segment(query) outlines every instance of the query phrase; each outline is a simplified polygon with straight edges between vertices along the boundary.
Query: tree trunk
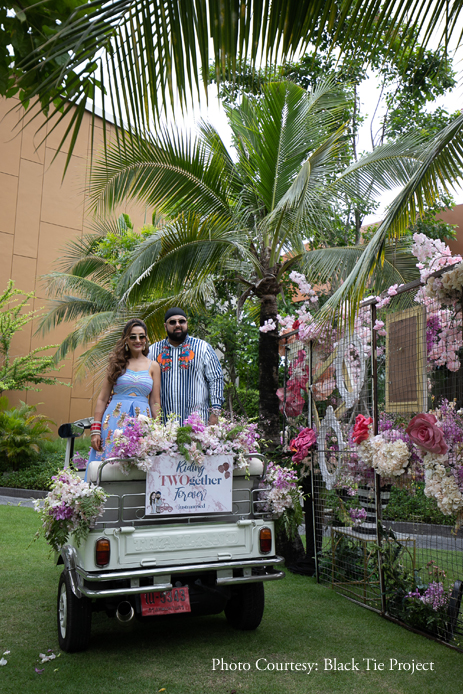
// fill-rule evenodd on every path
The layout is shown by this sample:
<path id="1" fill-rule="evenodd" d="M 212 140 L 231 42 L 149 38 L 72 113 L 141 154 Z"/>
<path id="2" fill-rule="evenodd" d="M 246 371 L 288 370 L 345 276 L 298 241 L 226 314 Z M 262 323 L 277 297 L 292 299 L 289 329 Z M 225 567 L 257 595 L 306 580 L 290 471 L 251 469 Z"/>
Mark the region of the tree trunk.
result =
<path id="1" fill-rule="evenodd" d="M 259 344 L 259 412 L 262 426 L 265 433 L 265 438 L 275 446 L 280 443 L 280 425 L 279 402 L 276 392 L 279 386 L 278 380 L 279 352 L 278 327 L 274 330 L 266 333 L 260 331 Z M 277 322 L 277 294 L 266 294 L 261 296 L 260 325 L 264 325 L 265 321 L 270 320 Z"/>

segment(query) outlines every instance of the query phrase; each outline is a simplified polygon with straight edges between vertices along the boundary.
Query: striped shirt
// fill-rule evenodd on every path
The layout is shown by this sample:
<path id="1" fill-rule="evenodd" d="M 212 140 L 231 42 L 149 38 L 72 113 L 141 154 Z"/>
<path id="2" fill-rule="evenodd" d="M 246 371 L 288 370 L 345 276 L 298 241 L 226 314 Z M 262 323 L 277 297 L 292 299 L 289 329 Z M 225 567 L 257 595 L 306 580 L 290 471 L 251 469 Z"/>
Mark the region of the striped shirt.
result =
<path id="1" fill-rule="evenodd" d="M 170 344 L 167 338 L 152 345 L 149 351 L 149 357 L 159 363 L 161 370 L 161 404 L 164 421 L 171 414 L 175 414 L 181 423 L 193 412 L 198 412 L 206 424 L 210 414 L 210 408 L 221 408 L 223 400 L 223 376 L 220 362 L 211 345 L 200 339 L 191 337 L 187 335 L 183 343 L 176 347 Z"/>

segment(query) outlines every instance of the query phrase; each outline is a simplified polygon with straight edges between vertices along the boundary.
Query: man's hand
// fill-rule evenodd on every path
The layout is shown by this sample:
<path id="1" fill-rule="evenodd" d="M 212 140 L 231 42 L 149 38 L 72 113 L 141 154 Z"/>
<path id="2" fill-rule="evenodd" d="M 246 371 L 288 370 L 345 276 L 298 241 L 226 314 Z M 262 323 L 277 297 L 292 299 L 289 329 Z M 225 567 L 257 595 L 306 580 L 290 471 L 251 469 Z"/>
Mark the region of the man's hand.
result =
<path id="1" fill-rule="evenodd" d="M 208 425 L 214 425 L 218 424 L 218 416 L 214 414 L 211 414 L 208 421 Z"/>

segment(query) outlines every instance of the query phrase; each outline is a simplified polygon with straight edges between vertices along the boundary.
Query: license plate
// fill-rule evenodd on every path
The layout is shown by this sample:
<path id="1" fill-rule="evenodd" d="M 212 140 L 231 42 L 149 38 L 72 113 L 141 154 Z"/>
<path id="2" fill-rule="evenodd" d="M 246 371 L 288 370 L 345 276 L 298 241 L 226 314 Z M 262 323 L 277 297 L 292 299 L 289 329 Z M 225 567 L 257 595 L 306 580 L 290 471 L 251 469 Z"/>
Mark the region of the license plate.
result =
<path id="1" fill-rule="evenodd" d="M 163 592 L 154 592 L 141 594 L 141 600 L 142 616 L 148 616 L 191 612 L 188 586 L 179 588 L 175 588 L 171 590 Z"/>

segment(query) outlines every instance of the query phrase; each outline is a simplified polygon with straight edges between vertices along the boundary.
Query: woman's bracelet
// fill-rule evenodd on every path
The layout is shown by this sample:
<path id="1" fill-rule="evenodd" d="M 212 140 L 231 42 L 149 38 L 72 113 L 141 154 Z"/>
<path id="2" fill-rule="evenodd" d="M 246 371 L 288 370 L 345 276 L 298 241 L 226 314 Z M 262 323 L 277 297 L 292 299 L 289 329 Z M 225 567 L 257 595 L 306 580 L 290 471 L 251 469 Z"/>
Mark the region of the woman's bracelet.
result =
<path id="1" fill-rule="evenodd" d="M 96 422 L 92 423 L 91 428 L 90 426 L 91 431 L 100 432 L 101 430 L 101 422 Z"/>
<path id="2" fill-rule="evenodd" d="M 101 436 L 101 432 L 97 431 L 91 433 L 91 439 L 94 436 Z"/>

